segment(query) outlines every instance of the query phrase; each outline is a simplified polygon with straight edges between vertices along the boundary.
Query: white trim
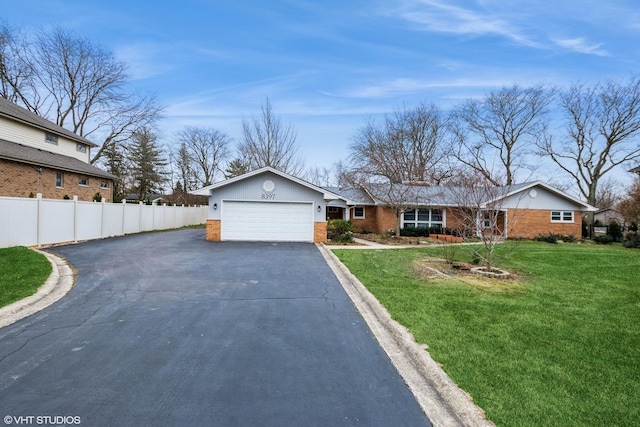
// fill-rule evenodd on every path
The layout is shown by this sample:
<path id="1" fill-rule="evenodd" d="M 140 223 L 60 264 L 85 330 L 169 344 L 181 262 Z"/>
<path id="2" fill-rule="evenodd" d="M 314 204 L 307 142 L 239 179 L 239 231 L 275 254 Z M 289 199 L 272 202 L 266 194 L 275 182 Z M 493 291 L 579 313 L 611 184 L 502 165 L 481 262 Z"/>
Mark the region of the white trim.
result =
<path id="1" fill-rule="evenodd" d="M 351 208 L 353 212 L 352 218 L 355 219 L 366 219 L 366 211 L 365 206 L 355 206 Z M 360 216 L 356 216 L 356 208 L 361 208 L 362 210 L 362 215 Z"/>
<path id="2" fill-rule="evenodd" d="M 417 208 L 409 209 L 405 211 L 401 214 L 401 228 L 405 228 L 405 223 L 414 224 L 414 227 L 418 227 L 417 223 L 428 223 L 427 228 L 438 226 L 438 225 L 442 228 L 446 228 L 446 209 L 442 207 L 419 207 Z M 420 221 L 418 218 L 418 210 L 429 210 L 429 219 L 426 221 Z M 432 218 L 433 210 L 439 210 L 441 214 L 442 220 L 440 221 L 433 221 Z M 404 214 L 411 211 L 413 211 L 415 215 L 415 220 L 405 221 Z"/>
<path id="3" fill-rule="evenodd" d="M 212 190 L 223 187 L 242 180 L 268 172 L 270 172 L 281 177 L 299 184 L 320 193 L 322 193 L 325 200 L 344 200 L 344 198 L 336 194 L 303 180 L 270 167 L 264 167 L 230 179 L 218 182 L 194 191 L 189 194 L 209 196 Z"/>
<path id="4" fill-rule="evenodd" d="M 575 223 L 575 212 L 570 210 L 551 210 L 550 213 L 550 222 L 553 223 Z M 559 213 L 560 217 L 559 221 L 553 219 L 554 213 Z M 571 215 L 571 219 L 569 220 L 565 220 L 564 218 L 566 213 L 570 213 Z"/>
<path id="5" fill-rule="evenodd" d="M 536 181 L 528 184 L 518 189 L 509 192 L 503 195 L 499 196 L 494 199 L 485 202 L 481 207 L 485 207 L 490 204 L 509 197 L 516 194 L 521 193 L 530 189 L 537 186 L 541 187 L 548 191 L 566 199 L 584 208 L 579 210 L 590 212 L 594 212 L 598 210 L 598 209 L 567 194 L 544 183 L 540 181 Z"/>

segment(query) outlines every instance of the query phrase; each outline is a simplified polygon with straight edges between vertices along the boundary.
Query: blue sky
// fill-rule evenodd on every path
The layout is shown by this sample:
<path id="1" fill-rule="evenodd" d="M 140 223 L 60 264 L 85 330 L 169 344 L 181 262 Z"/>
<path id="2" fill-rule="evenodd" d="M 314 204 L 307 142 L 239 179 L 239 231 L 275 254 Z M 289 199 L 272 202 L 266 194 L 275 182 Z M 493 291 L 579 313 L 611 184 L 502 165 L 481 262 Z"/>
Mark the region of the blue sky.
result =
<path id="1" fill-rule="evenodd" d="M 5 0 L 0 15 L 1 19 L 28 32 L 59 25 L 88 37 L 107 48 L 128 64 L 134 89 L 155 94 L 167 109 L 160 127 L 164 143 L 172 143 L 175 133 L 186 125 L 218 128 L 238 140 L 242 121 L 258 114 L 266 96 L 270 99 L 275 114 L 297 130 L 297 141 L 307 166 L 328 167 L 347 156 L 350 139 L 369 117 L 391 112 L 394 108 L 432 102 L 446 109 L 469 97 L 477 97 L 506 85 L 566 85 L 577 81 L 589 83 L 609 79 L 626 79 L 640 69 L 640 9 L 636 0 L 480 1 L 412 0 L 361 1 L 253 0 L 221 1 L 188 0 L 175 1 L 97 0 Z"/>

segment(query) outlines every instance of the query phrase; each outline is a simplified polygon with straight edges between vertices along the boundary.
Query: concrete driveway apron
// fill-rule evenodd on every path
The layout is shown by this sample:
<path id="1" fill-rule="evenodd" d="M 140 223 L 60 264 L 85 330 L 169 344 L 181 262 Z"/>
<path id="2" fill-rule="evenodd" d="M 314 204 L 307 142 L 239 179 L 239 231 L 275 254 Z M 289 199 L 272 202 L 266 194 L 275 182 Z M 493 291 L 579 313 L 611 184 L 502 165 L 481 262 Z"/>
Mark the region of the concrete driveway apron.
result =
<path id="1" fill-rule="evenodd" d="M 3 417 L 72 416 L 83 425 L 191 425 L 250 426 L 317 425 L 416 426 L 431 425 L 314 245 L 290 243 L 205 242 L 203 229 L 179 231 L 136 235 L 54 248 L 50 251 L 66 258 L 77 271 L 77 284 L 70 294 L 44 311 L 0 330 L 0 413 Z"/>

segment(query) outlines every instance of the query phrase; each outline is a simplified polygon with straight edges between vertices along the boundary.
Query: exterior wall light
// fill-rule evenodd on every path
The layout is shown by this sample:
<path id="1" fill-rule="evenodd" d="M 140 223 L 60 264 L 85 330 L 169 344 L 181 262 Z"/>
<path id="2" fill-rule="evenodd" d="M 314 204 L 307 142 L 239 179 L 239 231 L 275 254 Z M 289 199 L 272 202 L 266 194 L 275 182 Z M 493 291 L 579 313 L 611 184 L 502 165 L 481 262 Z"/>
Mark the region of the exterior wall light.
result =
<path id="1" fill-rule="evenodd" d="M 217 203 L 214 203 L 213 208 L 215 211 L 217 208 Z"/>
<path id="2" fill-rule="evenodd" d="M 319 212 L 321 212 L 322 208 L 321 209 L 321 205 L 318 205 L 317 210 Z"/>

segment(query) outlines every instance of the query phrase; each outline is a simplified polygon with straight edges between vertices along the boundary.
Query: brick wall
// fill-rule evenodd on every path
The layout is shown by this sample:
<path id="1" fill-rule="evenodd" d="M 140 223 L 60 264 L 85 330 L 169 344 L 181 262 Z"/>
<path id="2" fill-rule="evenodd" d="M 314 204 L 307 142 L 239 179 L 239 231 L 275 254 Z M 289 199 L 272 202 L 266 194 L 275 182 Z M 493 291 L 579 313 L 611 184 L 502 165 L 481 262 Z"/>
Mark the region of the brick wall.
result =
<path id="1" fill-rule="evenodd" d="M 396 225 L 396 217 L 393 211 L 387 207 L 377 206 L 365 206 L 365 218 L 361 219 L 357 218 L 353 218 L 353 209 L 350 213 L 354 229 L 354 231 L 359 233 L 366 232 L 377 233 L 382 234 L 386 232 L 390 229 L 395 229 Z"/>
<path id="2" fill-rule="evenodd" d="M 315 222 L 314 225 L 314 243 L 323 243 L 327 241 L 327 223 L 325 222 Z"/>
<path id="3" fill-rule="evenodd" d="M 206 221 L 206 241 L 221 241 L 221 233 L 220 220 L 208 219 Z"/>
<path id="4" fill-rule="evenodd" d="M 508 219 L 507 224 L 508 228 L 507 233 L 509 238 L 525 238 L 530 239 L 542 234 L 545 235 L 550 233 L 566 235 L 571 235 L 580 238 L 582 232 L 581 225 L 581 211 L 574 211 L 574 223 L 561 223 L 551 222 L 551 210 L 509 209 L 507 213 Z M 450 208 L 447 211 L 447 227 L 455 229 L 458 228 L 463 228 L 459 210 Z M 502 212 L 498 220 L 500 232 L 503 232 L 504 216 Z"/>
<path id="5" fill-rule="evenodd" d="M 574 223 L 551 222 L 551 210 L 534 210 L 510 209 L 508 213 L 509 217 L 509 227 L 508 234 L 510 238 L 515 238 L 519 237 L 526 238 L 533 238 L 541 234 L 545 235 L 549 233 L 565 235 L 572 235 L 580 239 L 582 232 L 582 226 L 581 221 L 582 215 L 580 211 L 574 211 Z"/>
<path id="6" fill-rule="evenodd" d="M 113 181 L 70 172 L 64 172 L 42 166 L 40 173 L 37 166 L 0 159 L 0 196 L 17 197 L 28 197 L 32 194 L 42 193 L 42 198 L 63 199 L 66 194 L 70 198 L 77 194 L 79 201 L 92 201 L 95 194 L 98 193 L 109 202 L 113 201 L 112 197 Z M 56 187 L 56 172 L 63 172 L 63 184 L 61 188 Z M 81 177 L 88 179 L 87 186 L 78 185 Z M 101 181 L 107 181 L 109 188 L 101 188 Z"/>

